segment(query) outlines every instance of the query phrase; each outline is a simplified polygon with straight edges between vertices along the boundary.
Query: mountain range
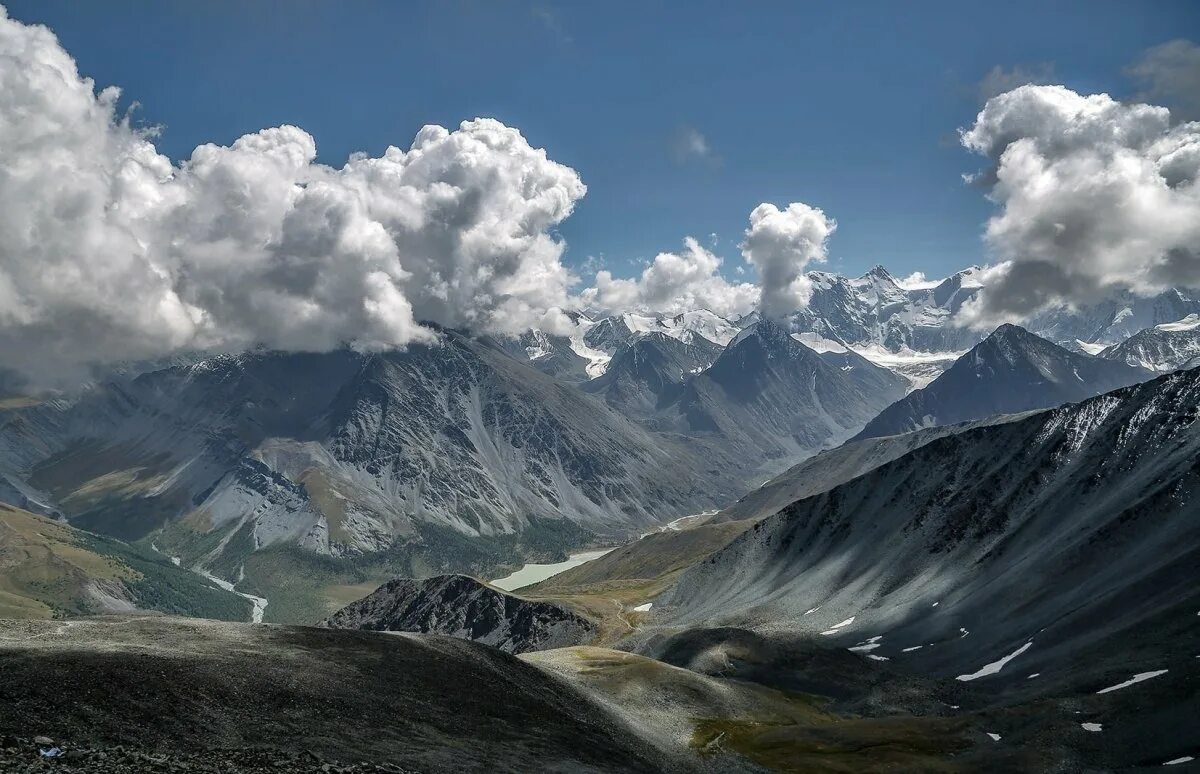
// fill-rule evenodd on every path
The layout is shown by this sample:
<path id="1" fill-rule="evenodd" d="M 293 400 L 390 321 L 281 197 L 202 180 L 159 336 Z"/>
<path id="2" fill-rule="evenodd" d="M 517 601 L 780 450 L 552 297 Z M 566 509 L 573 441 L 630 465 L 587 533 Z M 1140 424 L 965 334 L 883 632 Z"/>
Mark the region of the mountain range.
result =
<path id="1" fill-rule="evenodd" d="M 1149 378 L 1152 373 L 1119 361 L 1072 352 L 1017 326 L 1007 324 L 999 327 L 927 386 L 909 394 L 882 411 L 865 426 L 857 438 L 899 434 L 922 428 L 977 420 L 992 416 L 1018 413 L 1080 400 Z"/>
<path id="2" fill-rule="evenodd" d="M 123 724 L 136 717 L 156 746 L 200 726 L 199 745 L 287 747 L 298 736 L 340 758 L 380 749 L 419 769 L 457 770 L 459 755 L 509 771 L 541 756 L 569 770 L 1111 770 L 1188 758 L 1195 701 L 1196 515 L 1200 370 L 1192 370 L 1196 318 L 1183 315 L 1107 345 L 1127 318 L 1176 312 L 1181 293 L 1110 318 L 1099 337 L 1054 340 L 1010 324 L 985 334 L 948 325 L 983 273 L 908 289 L 877 270 L 860 279 L 816 282 L 815 306 L 784 319 L 722 321 L 713 314 L 578 316 L 574 333 L 492 337 L 439 328 L 437 343 L 384 352 L 198 354 L 108 370 L 75 394 L 9 395 L 0 410 L 0 612 L 65 620 L 0 626 L 7 665 L 0 689 L 19 698 L 17 713 L 0 713 L 0 733 L 49 716 L 78 739 L 128 742 Z M 486 583 L 526 562 L 562 560 L 570 550 L 601 547 L 612 551 L 510 593 Z M 81 714 L 62 686 L 123 685 L 152 664 L 153 717 L 141 715 L 146 694 L 110 689 Z M 128 618 L 148 613 L 322 624 L 321 630 Z M 431 698 L 478 683 L 497 704 Z M 404 692 L 404 702 L 358 695 L 364 682 Z M 1105 316 L 1096 312 L 1073 328 L 1056 316 L 1059 331 L 1074 335 Z M 492 730 L 510 741 L 503 755 L 488 749 Z M 320 742 L 333 717 L 345 742 Z M 378 731 L 384 710 L 404 733 Z M 262 708 L 275 699 L 295 708 L 283 714 Z M 363 727 L 387 737 L 362 742 Z"/>

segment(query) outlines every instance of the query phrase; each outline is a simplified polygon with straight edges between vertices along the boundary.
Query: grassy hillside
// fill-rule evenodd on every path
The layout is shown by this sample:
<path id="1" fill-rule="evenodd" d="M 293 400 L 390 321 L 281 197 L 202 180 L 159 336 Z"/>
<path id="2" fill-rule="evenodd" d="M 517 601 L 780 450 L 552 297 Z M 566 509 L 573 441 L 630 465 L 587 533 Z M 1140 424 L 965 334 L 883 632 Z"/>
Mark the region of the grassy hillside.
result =
<path id="1" fill-rule="evenodd" d="M 84 532 L 68 525 L 0 503 L 0 618 L 57 618 L 113 612 L 144 610 L 228 620 L 249 620 L 251 605 L 245 598 L 217 588 L 195 574 L 177 567 L 164 557 L 117 540 Z"/>

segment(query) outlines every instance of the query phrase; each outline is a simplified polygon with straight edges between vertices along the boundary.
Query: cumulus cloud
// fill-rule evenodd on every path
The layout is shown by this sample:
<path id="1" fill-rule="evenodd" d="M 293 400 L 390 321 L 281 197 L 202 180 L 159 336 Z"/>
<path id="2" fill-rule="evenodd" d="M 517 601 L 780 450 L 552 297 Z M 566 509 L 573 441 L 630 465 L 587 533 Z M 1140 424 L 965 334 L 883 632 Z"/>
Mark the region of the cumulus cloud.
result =
<path id="1" fill-rule="evenodd" d="M 574 170 L 551 161 L 516 130 L 488 118 L 465 122 L 454 132 L 435 125 L 423 128 L 407 150 L 391 146 L 378 159 L 356 154 L 340 169 L 317 164 L 314 138 L 299 128 L 284 125 L 241 137 L 230 146 L 202 145 L 178 166 L 156 150 L 152 133 L 136 129 L 116 112 L 117 88 L 97 90 L 47 28 L 18 23 L 0 7 L 0 354 L 10 366 L 44 374 L 82 363 L 154 356 L 181 349 L 238 349 L 255 345 L 316 351 L 346 344 L 367 348 L 400 346 L 433 337 L 420 321 L 514 333 L 529 326 L 565 330 L 573 276 L 559 261 L 565 245 L 551 234 L 587 190 Z"/>
<path id="2" fill-rule="evenodd" d="M 828 240 L 837 227 L 836 222 L 821 210 L 802 203 L 792 203 L 782 210 L 770 203 L 762 203 L 750 213 L 750 224 L 741 247 L 745 260 L 758 269 L 761 290 L 760 311 L 766 318 L 780 318 L 806 305 L 811 297 L 812 286 L 804 271 L 810 263 L 826 261 Z"/>
<path id="3" fill-rule="evenodd" d="M 719 274 L 722 258 L 704 248 L 695 238 L 687 237 L 682 252 L 660 252 L 638 277 L 629 279 L 615 277 L 608 271 L 597 271 L 594 287 L 584 290 L 581 296 L 587 305 L 614 311 L 659 312 L 673 314 L 700 308 L 704 308 L 724 317 L 733 318 L 749 312 L 755 307 L 760 292 L 753 283 L 731 283 Z"/>
<path id="4" fill-rule="evenodd" d="M 1156 46 L 1146 51 L 1140 60 L 1128 68 L 1128 73 L 1143 87 L 1136 99 L 1170 107 L 1174 121 L 1189 121 L 1200 120 L 1200 47 L 1190 41 L 1179 39 Z"/>
<path id="5" fill-rule="evenodd" d="M 1004 319 L 1023 318 L 1053 305 L 1087 303 L 1120 288 L 1147 295 L 1173 285 L 1200 286 L 1200 123 L 1173 124 L 1166 107 L 1118 102 L 1105 94 L 1084 96 L 1061 86 L 1024 86 L 990 99 L 970 128 L 961 132 L 963 146 L 986 157 L 993 166 L 981 174 L 991 182 L 989 195 L 999 210 L 987 223 L 985 238 L 1000 263 L 992 270 L 987 289 L 964 312 L 967 323 L 985 326 Z"/>

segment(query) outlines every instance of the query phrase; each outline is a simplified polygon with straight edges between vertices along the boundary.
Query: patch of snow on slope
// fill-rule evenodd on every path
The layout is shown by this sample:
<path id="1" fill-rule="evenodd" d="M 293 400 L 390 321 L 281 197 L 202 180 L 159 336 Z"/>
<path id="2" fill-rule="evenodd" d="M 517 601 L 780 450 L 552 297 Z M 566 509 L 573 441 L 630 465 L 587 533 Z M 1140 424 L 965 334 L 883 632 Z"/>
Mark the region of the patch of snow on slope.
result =
<path id="1" fill-rule="evenodd" d="M 1123 682 L 1103 689 L 1097 692 L 1097 694 L 1102 694 L 1122 689 L 1143 681 L 1159 676 L 1168 672 L 1167 669 L 1159 670 L 1135 674 L 1132 678 Z"/>
<path id="2" fill-rule="evenodd" d="M 1192 330 L 1200 327 L 1200 315 L 1193 313 L 1176 322 L 1160 324 L 1154 327 L 1160 330 L 1167 331 L 1181 331 Z"/>
<path id="3" fill-rule="evenodd" d="M 854 621 L 855 617 L 851 615 L 851 617 L 833 626 L 828 630 L 821 632 L 822 635 L 830 635 L 838 633 L 838 630 L 849 625 Z"/>
<path id="4" fill-rule="evenodd" d="M 1025 644 L 1012 653 L 996 661 L 986 665 L 976 672 L 966 675 L 957 676 L 956 679 L 960 681 L 971 681 L 983 677 L 999 673 L 1005 665 L 1031 647 L 1032 641 Z"/>
<path id="5" fill-rule="evenodd" d="M 1090 355 L 1097 355 L 1109 346 L 1102 343 L 1091 343 L 1082 341 L 1077 339 L 1075 342 L 1076 346 L 1082 351 Z"/>
<path id="6" fill-rule="evenodd" d="M 879 640 L 883 639 L 881 634 L 867 639 L 852 647 L 848 648 L 849 651 L 856 652 L 868 652 L 882 646 Z"/>

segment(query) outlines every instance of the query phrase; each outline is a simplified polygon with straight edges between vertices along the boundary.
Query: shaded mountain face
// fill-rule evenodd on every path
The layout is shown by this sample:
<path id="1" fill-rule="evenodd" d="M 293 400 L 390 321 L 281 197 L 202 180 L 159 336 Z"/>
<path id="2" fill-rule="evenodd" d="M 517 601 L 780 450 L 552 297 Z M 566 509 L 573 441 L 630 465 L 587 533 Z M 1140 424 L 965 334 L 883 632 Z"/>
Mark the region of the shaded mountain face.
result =
<path id="1" fill-rule="evenodd" d="M 780 325 L 764 320 L 742 331 L 709 368 L 689 380 L 669 409 L 679 430 L 698 437 L 712 436 L 742 460 L 759 460 L 762 467 L 778 469 L 780 461 L 791 460 L 844 441 L 884 406 L 905 394 L 907 380 L 852 353 L 817 353 L 792 338 Z"/>
<path id="2" fill-rule="evenodd" d="M 1011 421 L 1026 415 L 1005 415 L 972 422 L 928 428 L 898 435 L 849 441 L 835 448 L 826 450 L 797 464 L 739 499 L 707 520 L 709 524 L 762 519 L 772 515 L 793 502 L 829 490 L 940 438 L 984 425 Z"/>
<path id="3" fill-rule="evenodd" d="M 977 420 L 992 416 L 1035 410 L 1080 400 L 1149 378 L 1150 373 L 1121 363 L 1069 351 L 1016 326 L 1007 324 L 999 327 L 986 339 L 960 358 L 944 373 L 924 388 L 915 391 L 885 409 L 858 434 L 859 439 L 904 433 L 917 429 Z"/>
<path id="4" fill-rule="evenodd" d="M 673 592 L 658 605 L 665 626 L 745 625 L 803 633 L 891 660 L 903 668 L 1021 694 L 1049 691 L 1093 694 L 1142 671 L 1192 669 L 1195 652 L 1194 621 L 1200 597 L 1194 570 L 1200 563 L 1200 520 L 1196 519 L 1200 485 L 1200 372 L 1186 371 L 1012 422 L 978 428 L 940 438 L 827 492 L 799 501 L 759 524 L 683 575 Z M 1152 725 L 1163 716 L 1144 711 L 1129 721 Z"/>
<path id="5" fill-rule="evenodd" d="M 585 391 L 603 397 L 608 404 L 619 410 L 641 415 L 653 413 L 666 401 L 673 399 L 685 381 L 712 365 L 722 351 L 722 347 L 696 334 L 689 333 L 679 339 L 660 332 L 636 334 L 627 345 L 616 352 L 604 374 L 582 386 Z"/>
<path id="6" fill-rule="evenodd" d="M 1165 323 L 1140 331 L 1124 341 L 1107 348 L 1098 355 L 1102 358 L 1157 372 L 1167 372 L 1183 367 L 1191 360 L 1200 355 L 1200 315 L 1192 314 L 1185 318 L 1172 323 Z"/>
<path id="7" fill-rule="evenodd" d="M 145 549 L 75 529 L 69 525 L 0 504 L 0 618 L 41 618 L 150 611 L 231 620 L 250 621 L 251 602 L 202 578 Z"/>
<path id="8" fill-rule="evenodd" d="M 391 557 L 381 574 L 426 574 L 437 568 L 473 569 L 513 563 L 526 554 L 553 555 L 594 535 L 621 536 L 664 520 L 713 507 L 741 483 L 680 441 L 655 435 L 599 402 L 516 361 L 495 345 L 446 331 L 440 344 L 381 354 L 258 354 L 217 358 L 94 387 L 77 400 L 52 402 L 6 413 L 0 435 L 0 473 L 23 482 L 28 493 L 84 528 L 133 540 L 153 535 L 162 550 L 234 582 L 255 571 L 246 558 L 265 549 L 290 546 L 328 558 Z"/>
<path id="9" fill-rule="evenodd" d="M 482 643 L 510 653 L 520 653 L 589 643 L 599 633 L 595 622 L 561 605 L 542 601 L 532 601 L 494 589 L 468 576 L 445 575 L 422 580 L 396 579 L 385 584 L 364 598 L 345 607 L 321 623 L 326 628 L 440 634 Z"/>
<path id="10" fill-rule="evenodd" d="M 587 370 L 590 360 L 576 353 L 569 337 L 550 334 L 534 329 L 514 338 L 496 338 L 497 344 L 515 358 L 528 364 L 539 371 L 568 383 L 584 382 L 590 378 Z"/>

